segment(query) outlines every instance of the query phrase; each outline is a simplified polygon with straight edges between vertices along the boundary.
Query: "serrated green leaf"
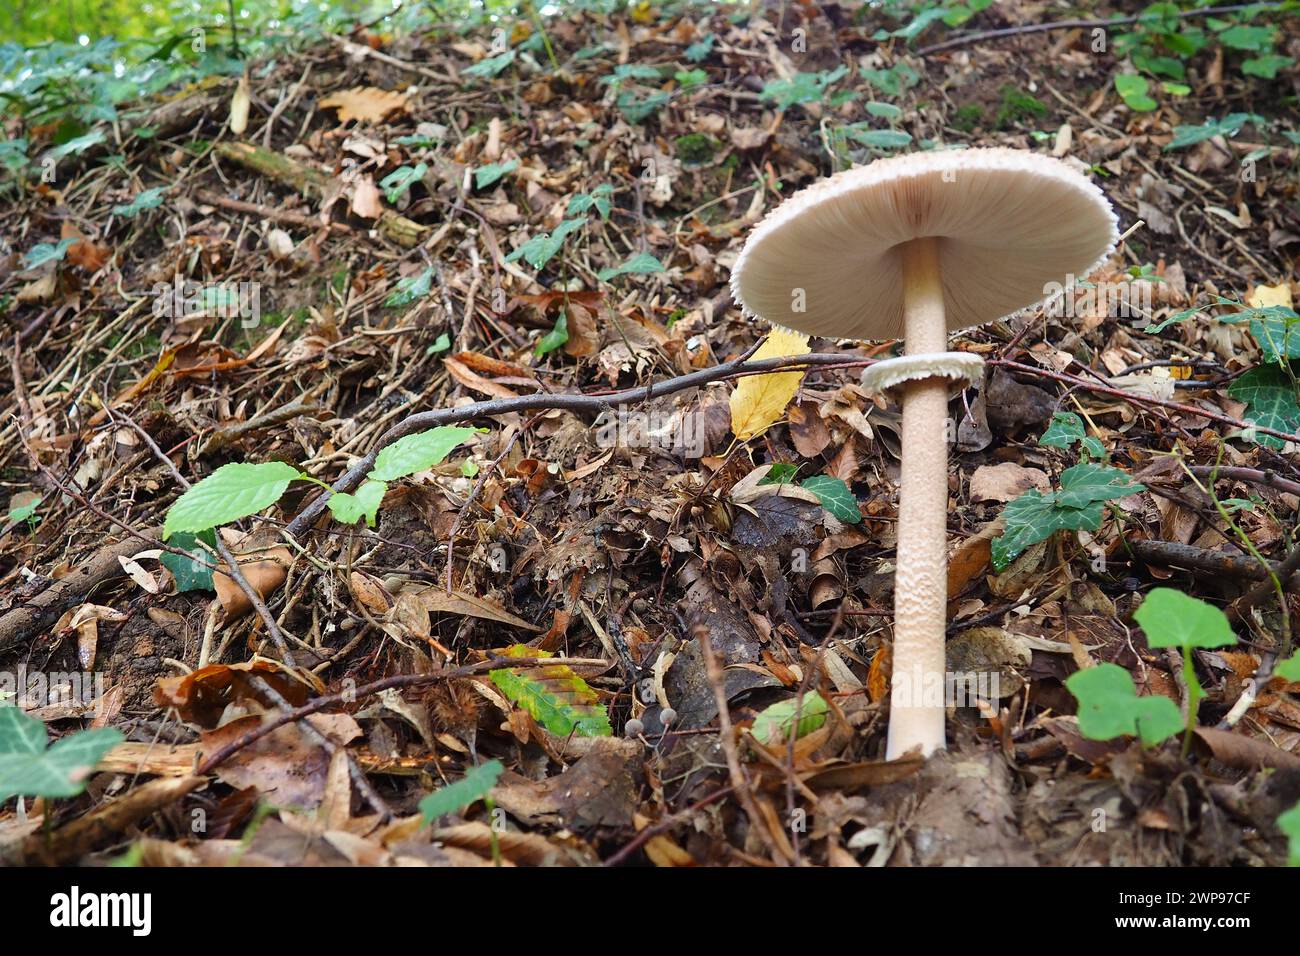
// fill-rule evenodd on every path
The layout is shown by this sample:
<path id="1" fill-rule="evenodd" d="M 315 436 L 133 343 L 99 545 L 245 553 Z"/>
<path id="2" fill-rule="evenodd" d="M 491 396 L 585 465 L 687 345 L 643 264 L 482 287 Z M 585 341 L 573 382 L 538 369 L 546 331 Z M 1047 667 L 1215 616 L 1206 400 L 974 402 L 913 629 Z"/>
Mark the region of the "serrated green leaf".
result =
<path id="1" fill-rule="evenodd" d="M 1077 442 L 1083 440 L 1086 434 L 1083 422 L 1079 416 L 1073 413 L 1065 412 L 1054 413 L 1047 429 L 1040 438 L 1038 442 L 1041 446 L 1058 448 L 1067 450 Z"/>
<path id="2" fill-rule="evenodd" d="M 775 745 L 786 742 L 797 721 L 796 740 L 820 728 L 825 722 L 830 707 L 817 691 L 810 691 L 803 696 L 802 709 L 798 709 L 799 699 L 794 697 L 770 706 L 758 714 L 751 728 L 752 735 L 764 744 Z"/>
<path id="3" fill-rule="evenodd" d="M 159 560 L 173 576 L 178 593 L 200 590 L 213 591 L 213 567 L 217 562 L 215 552 L 216 542 L 214 530 L 210 528 L 197 534 L 186 532 L 176 532 L 169 540 L 170 546 L 189 552 L 190 558 L 164 551 Z"/>
<path id="4" fill-rule="evenodd" d="M 282 462 L 273 461 L 258 464 L 232 463 L 223 466 L 191 487 L 169 508 L 164 522 L 163 539 L 167 541 L 174 532 L 201 532 L 257 513 L 275 503 L 283 494 L 290 482 L 303 476 L 297 468 Z"/>
<path id="5" fill-rule="evenodd" d="M 1203 648 L 1217 648 L 1235 644 L 1237 639 L 1224 612 L 1205 601 L 1192 597 L 1172 588 L 1158 587 L 1149 592 L 1134 615 L 1136 621 L 1142 627 L 1150 647 Z"/>
<path id="6" fill-rule="evenodd" d="M 145 190 L 136 195 L 128 204 L 115 205 L 112 210 L 113 215 L 128 219 L 133 218 L 143 211 L 155 208 L 161 205 L 166 191 L 162 186 Z"/>
<path id="7" fill-rule="evenodd" d="M 801 487 L 815 494 L 827 512 L 844 524 L 857 524 L 862 520 L 857 501 L 846 483 L 840 479 L 823 475 L 808 477 L 801 483 Z"/>
<path id="8" fill-rule="evenodd" d="M 1297 406 L 1295 388 L 1283 370 L 1274 365 L 1256 367 L 1237 378 L 1228 389 L 1229 396 L 1248 404 L 1243 417 L 1255 425 L 1294 435 L 1300 428 L 1300 406 Z M 1281 439 L 1251 430 L 1242 432 L 1243 438 L 1274 449 L 1282 449 L 1285 444 Z"/>
<path id="9" fill-rule="evenodd" d="M 582 736 L 610 736 L 612 732 L 605 707 L 585 681 L 566 665 L 548 665 L 534 668 L 506 668 L 489 671 L 490 679 L 512 702 L 519 705 L 551 733 L 563 737 L 575 734 Z M 544 656 L 526 645 L 515 645 L 506 652 L 508 656 Z"/>
<path id="10" fill-rule="evenodd" d="M 601 270 L 598 274 L 598 278 L 602 281 L 608 281 L 619 276 L 634 274 L 648 274 L 661 273 L 665 271 L 663 264 L 654 256 L 647 252 L 641 252 L 631 257 L 619 266 Z"/>
<path id="11" fill-rule="evenodd" d="M 331 495 L 327 502 L 328 507 L 335 519 L 345 524 L 354 524 L 364 517 L 369 527 L 374 527 L 377 519 L 377 512 L 387 490 L 387 482 L 368 479 L 357 489 L 355 494 L 338 492 Z"/>
<path id="12" fill-rule="evenodd" d="M 450 452 L 477 433 L 477 429 L 458 426 L 442 426 L 426 431 L 406 436 L 387 446 L 378 453 L 375 465 L 368 477 L 375 482 L 389 482 L 431 468 L 445 459 Z"/>
<path id="13" fill-rule="evenodd" d="M 1110 740 L 1123 735 L 1139 736 L 1145 745 L 1152 746 L 1182 731 L 1184 725 L 1178 706 L 1170 699 L 1160 695 L 1139 697 L 1131 676 L 1127 670 L 1112 663 L 1103 663 L 1078 671 L 1066 680 L 1066 686 L 1078 701 L 1078 721 L 1080 732 L 1089 739 Z"/>
<path id="14" fill-rule="evenodd" d="M 446 814 L 460 812 L 474 803 L 487 797 L 496 783 L 504 768 L 499 760 L 493 759 L 468 771 L 461 780 L 440 789 L 421 799 L 418 806 L 422 816 L 422 825 L 429 825 Z"/>
<path id="15" fill-rule="evenodd" d="M 503 163 L 493 163 L 477 168 L 474 173 L 476 189 L 484 189 L 494 184 L 519 167 L 520 163 L 519 159 L 513 159 Z"/>
<path id="16" fill-rule="evenodd" d="M 430 265 L 417 276 L 399 279 L 394 291 L 387 297 L 383 303 L 385 307 L 401 307 L 426 296 L 430 292 L 434 270 Z"/>
<path id="17" fill-rule="evenodd" d="M 1263 56 L 1245 60 L 1242 64 L 1242 74 L 1268 79 L 1275 79 L 1279 70 L 1293 65 L 1294 61 L 1291 57 L 1275 54 L 1268 54 Z"/>
<path id="18" fill-rule="evenodd" d="M 44 723 L 14 706 L 2 706 L 0 710 L 0 804 L 14 796 L 35 796 L 51 798 L 71 797 L 81 793 L 85 786 L 85 779 L 108 750 L 125 739 L 119 731 L 107 728 L 78 731 L 63 738 L 46 750 L 48 736 Z"/>

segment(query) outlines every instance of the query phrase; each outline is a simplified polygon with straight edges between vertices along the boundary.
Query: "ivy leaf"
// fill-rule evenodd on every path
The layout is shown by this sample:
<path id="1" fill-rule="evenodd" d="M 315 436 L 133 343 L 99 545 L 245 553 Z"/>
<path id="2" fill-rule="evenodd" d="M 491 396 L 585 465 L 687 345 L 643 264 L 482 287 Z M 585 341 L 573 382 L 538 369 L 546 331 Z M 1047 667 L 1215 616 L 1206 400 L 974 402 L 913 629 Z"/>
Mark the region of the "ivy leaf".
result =
<path id="1" fill-rule="evenodd" d="M 1059 530 L 1096 530 L 1100 528 L 1103 516 L 1103 505 L 1098 501 L 1079 508 L 1063 507 L 1058 503 L 1055 492 L 1044 494 L 1036 490 L 1029 490 L 1010 502 L 1004 510 L 1005 533 L 991 542 L 991 553 L 994 569 L 1000 572 L 1005 569 L 1011 561 L 1027 548 L 1046 539 Z"/>
<path id="2" fill-rule="evenodd" d="M 1291 66 L 1294 62 L 1293 58 L 1276 54 L 1269 54 L 1260 57 L 1244 60 L 1241 66 L 1242 74 L 1267 79 L 1275 79 L 1279 69 Z"/>
<path id="3" fill-rule="evenodd" d="M 201 532 L 257 513 L 275 503 L 283 494 L 290 482 L 304 476 L 298 469 L 284 462 L 273 461 L 258 464 L 232 463 L 223 466 L 191 487 L 169 508 L 164 522 L 163 539 L 167 541 L 174 532 Z"/>
<path id="4" fill-rule="evenodd" d="M 113 215 L 127 219 L 133 218 L 143 211 L 155 208 L 161 205 L 165 194 L 165 187 L 158 187 L 145 190 L 136 195 L 128 204 L 115 205 L 112 210 Z"/>
<path id="5" fill-rule="evenodd" d="M 387 297 L 383 303 L 385 307 L 401 307 L 428 295 L 431 288 L 433 273 L 433 269 L 430 265 L 418 276 L 399 279 L 394 291 Z"/>
<path id="6" fill-rule="evenodd" d="M 1152 746 L 1182 731 L 1184 725 L 1178 706 L 1169 698 L 1159 695 L 1139 697 L 1131 676 L 1126 669 L 1111 663 L 1102 663 L 1095 666 L 1078 671 L 1066 680 L 1066 686 L 1078 701 L 1078 720 L 1080 732 L 1087 738 L 1095 740 L 1110 740 L 1123 735 L 1139 736 L 1145 745 Z"/>
<path id="7" fill-rule="evenodd" d="M 663 264 L 654 256 L 647 252 L 642 252 L 633 256 L 619 266 L 601 270 L 598 274 L 598 278 L 602 281 L 608 281 L 619 276 L 634 274 L 648 274 L 661 273 L 665 271 Z"/>
<path id="8" fill-rule="evenodd" d="M 438 354 L 442 352 L 447 351 L 451 348 L 451 344 L 448 332 L 443 332 L 438 337 L 426 350 L 426 355 Z"/>
<path id="9" fill-rule="evenodd" d="M 1085 436 L 1080 444 L 1081 449 L 1089 456 L 1095 459 L 1104 459 L 1107 453 L 1104 446 L 1098 438 L 1094 436 Z"/>
<path id="10" fill-rule="evenodd" d="M 508 50 L 498 55 L 484 59 L 477 63 L 461 71 L 461 75 L 489 78 L 495 77 L 505 70 L 516 58 L 516 50 Z"/>
<path id="11" fill-rule="evenodd" d="M 1260 346 L 1262 354 L 1267 362 L 1277 362 L 1300 358 L 1300 318 L 1294 310 L 1285 306 L 1265 306 L 1248 310 L 1247 315 L 1234 317 L 1239 321 L 1243 318 L 1249 318 L 1251 334 Z"/>
<path id="12" fill-rule="evenodd" d="M 355 494 L 336 492 L 327 500 L 327 505 L 335 519 L 345 524 L 354 524 L 364 516 L 369 527 L 374 527 L 377 519 L 377 512 L 387 490 L 387 482 L 368 479 L 357 490 Z"/>
<path id="13" fill-rule="evenodd" d="M 602 220 L 607 222 L 611 209 L 609 198 L 613 192 L 613 186 L 606 183 L 598 186 L 589 193 L 579 193 L 572 197 L 566 208 L 566 216 L 584 215 L 594 207 Z"/>
<path id="14" fill-rule="evenodd" d="M 505 768 L 499 760 L 493 759 L 468 771 L 461 780 L 433 792 L 420 800 L 418 807 L 421 813 L 423 825 L 429 825 L 444 815 L 461 811 L 474 803 L 487 797 Z"/>
<path id="15" fill-rule="evenodd" d="M 1060 491 L 1056 493 L 1057 505 L 1068 508 L 1081 508 L 1091 503 L 1114 499 L 1145 490 L 1144 486 L 1134 481 L 1123 471 L 1109 466 L 1086 462 L 1066 470 L 1060 477 Z"/>
<path id="16" fill-rule="evenodd" d="M 757 715 L 750 731 L 760 742 L 771 745 L 781 744 L 787 740 L 794 727 L 796 740 L 820 728 L 825 722 L 830 707 L 816 690 L 803 695 L 801 713 L 797 696 L 770 706 Z"/>
<path id="17" fill-rule="evenodd" d="M 1217 136 L 1233 138 L 1247 122 L 1258 124 L 1264 121 L 1257 114 L 1241 113 L 1232 113 L 1220 120 L 1211 120 L 1198 126 L 1182 125 L 1175 127 L 1173 139 L 1163 149 L 1168 150 L 1185 148 Z"/>
<path id="18" fill-rule="evenodd" d="M 379 187 L 385 191 L 385 196 L 390 204 L 396 204 L 415 182 L 420 181 L 429 168 L 426 163 L 421 162 L 414 167 L 402 166 L 387 176 L 379 183 Z"/>
<path id="19" fill-rule="evenodd" d="M 163 552 L 159 560 L 173 576 L 178 593 L 200 590 L 213 591 L 213 566 L 216 562 L 215 557 L 216 542 L 214 529 L 210 528 L 195 534 L 188 532 L 178 532 L 169 539 L 169 544 L 173 547 L 187 552 L 191 557 L 185 557 L 169 552 Z"/>
<path id="20" fill-rule="evenodd" d="M 442 426 L 426 431 L 406 436 L 387 446 L 378 453 L 375 465 L 368 477 L 375 482 L 387 482 L 431 468 L 445 459 L 450 452 L 477 433 L 478 429 L 456 426 Z"/>
<path id="21" fill-rule="evenodd" d="M 1169 326 L 1181 322 L 1199 315 L 1202 310 L 1201 308 L 1194 307 L 1182 310 L 1169 316 L 1157 323 L 1150 324 L 1143 330 L 1149 334 L 1155 334 L 1160 332 Z"/>
<path id="22" fill-rule="evenodd" d="M 79 154 L 96 145 L 105 142 L 106 134 L 101 130 L 95 130 L 81 136 L 68 140 L 50 151 L 49 156 L 56 161 L 73 154 Z"/>
<path id="23" fill-rule="evenodd" d="M 1081 418 L 1077 414 L 1066 412 L 1054 413 L 1047 429 L 1037 442 L 1042 446 L 1068 450 L 1072 445 L 1084 439 L 1086 432 Z"/>
<path id="24" fill-rule="evenodd" d="M 59 240 L 58 244 L 42 243 L 35 246 L 25 255 L 26 269 L 33 269 L 52 261 L 62 261 L 65 257 L 68 249 L 77 242 L 81 240 L 77 237 L 70 237 Z"/>
<path id="25" fill-rule="evenodd" d="M 585 218 L 563 220 L 550 235 L 544 233 L 527 240 L 506 257 L 509 263 L 522 258 L 536 269 L 540 269 L 559 252 L 566 237 L 573 232 L 585 225 Z"/>
<path id="26" fill-rule="evenodd" d="M 569 340 L 569 335 L 567 329 L 567 313 L 561 312 L 557 318 L 555 326 L 540 338 L 535 349 L 535 356 L 540 357 L 564 346 Z"/>
<path id="27" fill-rule="evenodd" d="M 1142 627 L 1150 647 L 1201 648 L 1219 648 L 1237 643 L 1237 639 L 1224 612 L 1215 606 L 1171 588 L 1157 587 L 1149 592 L 1134 615 L 1136 621 Z"/>
<path id="28" fill-rule="evenodd" d="M 862 520 L 857 501 L 846 483 L 840 479 L 823 475 L 817 475 L 804 480 L 800 485 L 816 495 L 827 512 L 844 524 L 857 524 Z"/>
<path id="29" fill-rule="evenodd" d="M 477 168 L 474 173 L 476 189 L 484 189 L 491 186 L 516 169 L 520 164 L 519 159 L 513 159 L 503 163 L 493 163 Z"/>
<path id="30" fill-rule="evenodd" d="M 64 737 L 47 749 L 48 734 L 44 723 L 15 706 L 0 707 L 0 803 L 18 795 L 57 798 L 76 796 L 84 790 L 86 778 L 106 752 L 125 739 L 119 731 L 107 728 L 79 731 Z"/>
<path id="31" fill-rule="evenodd" d="M 575 734 L 582 736 L 611 736 L 612 732 L 606 709 L 590 686 L 567 665 L 549 665 L 540 667 L 496 669 L 489 672 L 490 679 L 512 702 L 518 704 L 551 733 L 563 737 Z M 505 652 L 506 656 L 517 657 L 551 656 L 526 645 L 514 645 Z"/>
<path id="32" fill-rule="evenodd" d="M 1235 399 L 1248 403 L 1244 418 L 1256 425 L 1293 435 L 1300 429 L 1300 409 L 1297 405 L 1295 389 L 1284 371 L 1274 365 L 1256 367 L 1237 378 L 1228 389 L 1228 394 Z M 1277 437 L 1259 433 L 1250 428 L 1242 432 L 1242 437 L 1261 445 L 1280 450 L 1286 443 Z"/>

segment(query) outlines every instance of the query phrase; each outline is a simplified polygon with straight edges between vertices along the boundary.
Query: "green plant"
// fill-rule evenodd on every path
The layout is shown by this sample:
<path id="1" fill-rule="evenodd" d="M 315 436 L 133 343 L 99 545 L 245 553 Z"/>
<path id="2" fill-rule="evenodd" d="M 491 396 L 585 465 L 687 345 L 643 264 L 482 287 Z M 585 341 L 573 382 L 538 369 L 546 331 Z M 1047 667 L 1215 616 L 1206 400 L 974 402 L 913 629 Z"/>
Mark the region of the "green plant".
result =
<path id="1" fill-rule="evenodd" d="M 1035 97 L 1012 84 L 1007 83 L 1000 88 L 1000 103 L 995 118 L 996 126 L 1004 129 L 1018 122 L 1031 122 L 1045 117 L 1048 113 L 1048 107 Z"/>
<path id="2" fill-rule="evenodd" d="M 812 732 L 824 725 L 830 707 L 826 701 L 816 690 L 803 694 L 802 701 L 797 697 L 773 704 L 758 714 L 749 732 L 760 742 L 770 745 L 779 745 L 789 738 L 793 729 L 796 739 Z"/>
<path id="3" fill-rule="evenodd" d="M 14 796 L 30 796 L 56 798 L 76 796 L 84 790 L 86 779 L 107 751 L 125 739 L 119 731 L 108 728 L 82 730 L 68 735 L 48 746 L 48 733 L 42 721 L 27 714 L 16 706 L 0 706 L 0 804 Z"/>
<path id="4" fill-rule="evenodd" d="M 1184 723 L 1177 705 L 1170 699 L 1161 695 L 1139 697 L 1131 676 L 1127 670 L 1112 663 L 1102 663 L 1078 671 L 1066 679 L 1066 686 L 1079 703 L 1077 716 L 1080 732 L 1089 739 L 1108 740 L 1125 735 L 1138 737 L 1145 746 L 1153 746 L 1182 731 Z"/>
<path id="5" fill-rule="evenodd" d="M 168 509 L 164 522 L 163 540 L 181 532 L 197 535 L 219 526 L 257 513 L 277 502 L 294 480 L 306 480 L 329 488 L 324 483 L 287 463 L 274 461 L 262 463 L 232 463 L 223 466 L 192 486 Z M 432 467 L 440 462 L 454 449 L 476 433 L 476 429 L 454 426 L 444 426 L 404 437 L 381 450 L 367 479 L 355 494 L 333 493 L 328 502 L 332 514 L 342 522 L 353 523 L 363 516 L 372 527 L 388 482 Z"/>
<path id="6" fill-rule="evenodd" d="M 462 811 L 477 801 L 485 799 L 495 785 L 504 768 L 500 761 L 494 759 L 470 769 L 462 779 L 429 794 L 420 800 L 418 805 L 424 825 L 429 825 L 445 815 Z"/>
<path id="7" fill-rule="evenodd" d="M 822 101 L 830 87 L 845 76 L 848 72 L 846 67 L 841 66 L 832 71 L 822 71 L 818 73 L 801 72 L 788 79 L 780 79 L 769 81 L 760 93 L 760 100 L 773 102 L 778 110 L 785 111 L 796 105 Z"/>
<path id="8" fill-rule="evenodd" d="M 385 197 L 390 204 L 396 204 L 409 190 L 413 184 L 420 181 L 428 170 L 427 164 L 422 162 L 413 167 L 402 166 L 384 178 L 379 184 L 379 188 L 385 191 Z"/>
<path id="9" fill-rule="evenodd" d="M 813 493 L 826 511 L 843 524 L 857 524 L 862 520 L 858 503 L 847 483 L 841 479 L 823 475 L 816 475 L 803 480 L 799 486 Z M 798 470 L 793 463 L 774 463 L 758 485 L 782 484 L 793 482 Z"/>
<path id="10" fill-rule="evenodd" d="M 1177 648 L 1181 650 L 1183 661 L 1183 677 L 1186 688 L 1188 712 L 1183 749 L 1184 755 L 1188 752 L 1200 702 L 1205 695 L 1194 670 L 1192 650 L 1196 648 L 1217 648 L 1235 644 L 1237 639 L 1224 613 L 1214 606 L 1170 588 L 1160 587 L 1149 592 L 1134 616 L 1145 633 L 1148 645 L 1154 648 Z"/>
<path id="11" fill-rule="evenodd" d="M 663 264 L 654 256 L 646 251 L 635 254 L 620 265 L 600 270 L 597 277 L 602 281 L 607 281 L 625 275 L 647 275 L 665 272 Z"/>

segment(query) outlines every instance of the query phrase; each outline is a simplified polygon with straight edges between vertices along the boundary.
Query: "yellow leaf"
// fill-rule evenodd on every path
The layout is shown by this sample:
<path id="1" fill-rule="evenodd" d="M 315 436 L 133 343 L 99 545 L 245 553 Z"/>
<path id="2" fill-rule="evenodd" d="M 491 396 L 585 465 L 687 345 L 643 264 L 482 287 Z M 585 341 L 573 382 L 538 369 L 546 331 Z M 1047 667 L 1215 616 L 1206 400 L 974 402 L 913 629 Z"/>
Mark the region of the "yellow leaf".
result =
<path id="1" fill-rule="evenodd" d="M 387 91 L 374 87 L 359 87 L 335 93 L 319 101 L 321 106 L 338 109 L 338 119 L 342 123 L 353 119 L 372 122 L 379 122 L 392 112 L 405 109 L 408 98 L 405 94 L 393 91 Z"/>
<path id="2" fill-rule="evenodd" d="M 1289 285 L 1284 282 L 1274 286 L 1259 285 L 1255 287 L 1247 298 L 1247 304 L 1253 308 L 1264 308 L 1272 306 L 1292 307 L 1292 297 Z"/>
<path id="3" fill-rule="evenodd" d="M 732 430 L 738 440 L 744 441 L 761 434 L 782 418 L 786 407 L 794 396 L 804 373 L 800 371 L 762 374 L 742 378 L 730 399 Z M 751 358 L 751 361 L 777 357 L 807 354 L 810 350 L 807 335 L 783 328 L 774 328 L 762 345 Z"/>

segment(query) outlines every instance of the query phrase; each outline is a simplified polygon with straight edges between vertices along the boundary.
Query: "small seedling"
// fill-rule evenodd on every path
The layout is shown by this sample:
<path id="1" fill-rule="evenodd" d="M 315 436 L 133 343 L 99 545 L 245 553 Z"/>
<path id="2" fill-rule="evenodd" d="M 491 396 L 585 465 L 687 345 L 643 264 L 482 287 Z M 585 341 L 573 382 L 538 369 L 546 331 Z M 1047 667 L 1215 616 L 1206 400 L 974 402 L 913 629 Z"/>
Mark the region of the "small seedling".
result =
<path id="1" fill-rule="evenodd" d="M 1131 676 L 1127 670 L 1112 663 L 1102 663 L 1076 672 L 1066 680 L 1066 686 L 1078 702 L 1078 726 L 1084 737 L 1095 740 L 1109 740 L 1122 736 L 1137 736 L 1145 746 L 1154 746 L 1183 730 L 1183 721 L 1177 705 L 1170 699 L 1161 695 L 1139 697 Z"/>
<path id="2" fill-rule="evenodd" d="M 15 796 L 59 798 L 76 796 L 84 790 L 86 779 L 106 752 L 126 738 L 118 731 L 108 728 L 89 729 L 70 734 L 47 747 L 48 733 L 44 723 L 15 706 L 2 706 L 0 710 L 0 804 Z"/>

